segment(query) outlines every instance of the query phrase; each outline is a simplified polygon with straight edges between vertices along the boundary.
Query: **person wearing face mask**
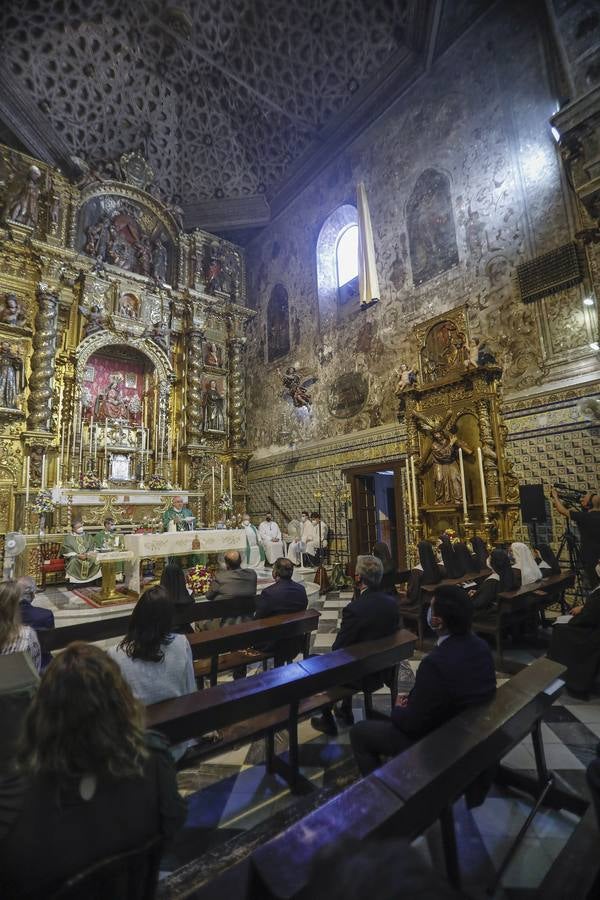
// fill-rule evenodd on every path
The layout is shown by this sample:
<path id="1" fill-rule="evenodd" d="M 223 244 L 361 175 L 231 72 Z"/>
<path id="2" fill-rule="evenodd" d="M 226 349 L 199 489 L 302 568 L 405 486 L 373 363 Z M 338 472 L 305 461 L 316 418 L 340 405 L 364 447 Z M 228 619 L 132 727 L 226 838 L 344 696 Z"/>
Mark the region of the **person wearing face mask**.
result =
<path id="1" fill-rule="evenodd" d="M 243 513 L 242 524 L 245 531 L 246 539 L 246 550 L 244 556 L 244 563 L 246 567 L 254 568 L 263 566 L 265 562 L 265 554 L 258 529 L 252 524 L 248 513 Z"/>
<path id="2" fill-rule="evenodd" d="M 307 511 L 303 511 L 301 515 L 301 521 L 300 534 L 293 539 L 288 546 L 287 558 L 296 566 L 302 565 L 302 554 L 305 553 L 309 541 L 313 540 L 313 528 Z"/>
<path id="3" fill-rule="evenodd" d="M 281 532 L 277 523 L 273 521 L 271 513 L 267 513 L 264 520 L 259 526 L 259 533 L 264 549 L 267 562 L 272 565 L 279 558 L 285 556 Z"/>
<path id="4" fill-rule="evenodd" d="M 320 566 L 327 546 L 328 525 L 322 519 L 318 512 L 312 512 L 311 517 L 312 534 L 307 544 L 306 553 L 311 559 L 311 563 L 316 566 Z"/>
<path id="5" fill-rule="evenodd" d="M 100 574 L 100 567 L 95 560 L 95 541 L 93 536 L 85 533 L 82 520 L 79 516 L 73 519 L 71 532 L 65 535 L 61 549 L 61 554 L 65 560 L 66 575 L 69 582 L 75 584 L 86 584 L 97 579 Z"/>
<path id="6" fill-rule="evenodd" d="M 551 642 L 548 654 L 549 658 L 567 666 L 566 683 L 567 689 L 576 696 L 586 699 L 593 686 L 600 667 L 600 583 L 589 593 L 585 604 L 571 609 L 571 619 L 566 623 L 557 623 L 553 625 Z M 596 561 L 595 573 L 600 581 L 600 560 Z"/>
<path id="7" fill-rule="evenodd" d="M 394 756 L 468 707 L 492 699 L 497 688 L 493 658 L 488 644 L 471 632 L 472 605 L 463 589 L 457 586 L 440 586 L 436 590 L 428 612 L 428 623 L 437 636 L 437 645 L 421 662 L 416 674 L 414 687 L 409 694 L 399 696 L 392 712 L 391 721 L 364 720 L 356 724 L 350 731 L 350 739 L 359 770 L 364 777 L 381 765 L 384 757 Z"/>
<path id="8" fill-rule="evenodd" d="M 124 549 L 124 545 L 122 537 L 117 531 L 115 522 L 112 517 L 106 517 L 103 522 L 103 530 L 97 533 L 95 537 L 95 546 L 101 550 L 120 550 Z M 124 563 L 117 563 L 116 569 L 118 581 L 123 579 Z"/>

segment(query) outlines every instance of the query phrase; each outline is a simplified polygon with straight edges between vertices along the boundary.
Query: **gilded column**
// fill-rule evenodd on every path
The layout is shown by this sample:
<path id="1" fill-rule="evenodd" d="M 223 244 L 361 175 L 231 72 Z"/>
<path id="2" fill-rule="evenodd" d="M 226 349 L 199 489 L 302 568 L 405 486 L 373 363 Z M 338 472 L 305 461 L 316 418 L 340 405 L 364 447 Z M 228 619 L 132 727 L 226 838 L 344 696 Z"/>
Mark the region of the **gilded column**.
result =
<path id="1" fill-rule="evenodd" d="M 229 340 L 229 423 L 230 443 L 232 448 L 243 447 L 246 443 L 246 424 L 245 387 L 243 377 L 243 354 L 246 341 L 245 337 L 236 337 Z"/>
<path id="2" fill-rule="evenodd" d="M 490 402 L 486 399 L 480 399 L 477 404 L 477 408 L 482 449 L 483 465 L 485 476 L 487 494 L 490 501 L 497 501 L 501 499 L 498 459 L 492 429 L 490 414 Z"/>
<path id="3" fill-rule="evenodd" d="M 186 369 L 187 383 L 187 399 L 186 418 L 187 422 L 186 441 L 188 445 L 196 445 L 200 443 L 202 432 L 202 406 L 203 372 L 202 343 L 204 332 L 200 329 L 192 325 L 187 336 L 187 365 Z"/>
<path id="4" fill-rule="evenodd" d="M 35 331 L 33 339 L 33 352 L 31 362 L 31 374 L 29 382 L 30 393 L 28 405 L 29 413 L 27 424 L 28 430 L 34 432 L 50 432 L 52 417 L 52 382 L 55 371 L 55 363 L 57 332 L 58 297 L 48 289 L 47 285 L 40 283 L 37 290 L 37 310 L 35 318 Z"/>

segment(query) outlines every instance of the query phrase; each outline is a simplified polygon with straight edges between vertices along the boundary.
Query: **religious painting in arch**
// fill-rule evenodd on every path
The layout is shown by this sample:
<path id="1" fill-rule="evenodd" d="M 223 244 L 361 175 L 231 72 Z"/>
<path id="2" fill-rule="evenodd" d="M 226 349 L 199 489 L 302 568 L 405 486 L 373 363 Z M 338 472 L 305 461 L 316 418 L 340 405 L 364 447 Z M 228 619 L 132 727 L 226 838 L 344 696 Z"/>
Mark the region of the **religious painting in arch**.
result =
<path id="1" fill-rule="evenodd" d="M 268 363 L 286 355 L 290 350 L 289 307 L 288 292 L 282 284 L 276 284 L 271 293 L 267 308 L 267 347 Z"/>
<path id="2" fill-rule="evenodd" d="M 138 274 L 150 277 L 161 283 L 171 282 L 174 272 L 176 255 L 173 242 L 162 223 L 151 210 L 131 199 L 112 194 L 89 199 L 80 209 L 77 238 L 77 249 L 98 260 Z"/>
<path id="3" fill-rule="evenodd" d="M 465 333 L 451 320 L 444 319 L 435 323 L 427 333 L 421 353 L 421 370 L 423 382 L 431 382 L 450 374 L 465 371 L 469 361 L 469 348 Z"/>
<path id="4" fill-rule="evenodd" d="M 205 380 L 203 388 L 202 405 L 203 412 L 202 417 L 204 432 L 222 434 L 226 433 L 226 392 L 225 379 L 221 377 L 217 378 L 209 378 Z"/>
<path id="5" fill-rule="evenodd" d="M 407 204 L 407 223 L 413 280 L 415 286 L 421 284 L 459 264 L 459 259 L 449 180 L 446 175 L 433 169 L 426 169 L 418 178 Z"/>

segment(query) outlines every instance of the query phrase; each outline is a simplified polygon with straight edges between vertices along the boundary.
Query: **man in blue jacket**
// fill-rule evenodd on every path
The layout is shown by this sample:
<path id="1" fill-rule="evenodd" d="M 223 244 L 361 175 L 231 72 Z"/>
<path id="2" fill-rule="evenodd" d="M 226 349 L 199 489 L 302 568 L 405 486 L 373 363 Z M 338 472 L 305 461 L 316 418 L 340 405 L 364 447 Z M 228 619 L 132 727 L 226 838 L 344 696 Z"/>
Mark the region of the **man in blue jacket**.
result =
<path id="1" fill-rule="evenodd" d="M 280 557 L 274 561 L 272 573 L 276 583 L 264 588 L 256 600 L 255 618 L 266 618 L 272 616 L 306 610 L 308 605 L 308 597 L 303 583 L 292 580 L 294 565 L 290 560 L 284 557 Z M 264 648 L 273 650 L 275 667 L 290 661 L 302 650 L 303 638 L 282 639 Z"/>
<path id="2" fill-rule="evenodd" d="M 19 578 L 17 583 L 21 590 L 21 598 L 19 606 L 22 624 L 31 626 L 35 631 L 53 629 L 55 626 L 54 616 L 51 610 L 33 605 L 33 601 L 36 593 L 36 584 L 33 578 L 29 576 L 24 576 Z M 43 651 L 41 661 L 42 669 L 46 667 L 50 662 L 52 658 L 51 654 Z"/>
<path id="3" fill-rule="evenodd" d="M 350 738 L 357 763 L 362 775 L 366 775 L 381 765 L 383 758 L 396 755 L 467 707 L 492 699 L 496 689 L 495 671 L 492 654 L 486 642 L 471 632 L 472 605 L 462 587 L 440 586 L 435 592 L 428 615 L 429 625 L 437 635 L 437 646 L 422 661 L 417 672 L 414 686 L 410 694 L 399 696 L 390 721 L 361 721 L 351 729 Z"/>

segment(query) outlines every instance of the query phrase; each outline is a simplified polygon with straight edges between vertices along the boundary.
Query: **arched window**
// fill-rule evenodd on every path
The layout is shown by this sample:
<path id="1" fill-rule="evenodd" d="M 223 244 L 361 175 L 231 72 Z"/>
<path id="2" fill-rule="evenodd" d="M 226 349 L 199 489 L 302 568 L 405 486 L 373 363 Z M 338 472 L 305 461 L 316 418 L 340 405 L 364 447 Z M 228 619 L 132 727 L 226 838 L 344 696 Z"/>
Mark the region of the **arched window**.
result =
<path id="1" fill-rule="evenodd" d="M 321 323 L 325 328 L 328 320 L 333 321 L 351 312 L 355 305 L 347 302 L 358 297 L 358 220 L 356 207 L 346 203 L 335 209 L 324 222 L 319 234 L 316 250 L 317 282 Z"/>
<path id="2" fill-rule="evenodd" d="M 358 226 L 353 224 L 345 228 L 338 236 L 336 251 L 337 277 L 338 290 L 346 285 L 352 280 L 358 277 Z"/>
<path id="3" fill-rule="evenodd" d="M 290 349 L 289 318 L 289 309 L 288 292 L 282 284 L 276 284 L 271 293 L 267 309 L 267 360 L 271 362 L 287 354 Z"/>

